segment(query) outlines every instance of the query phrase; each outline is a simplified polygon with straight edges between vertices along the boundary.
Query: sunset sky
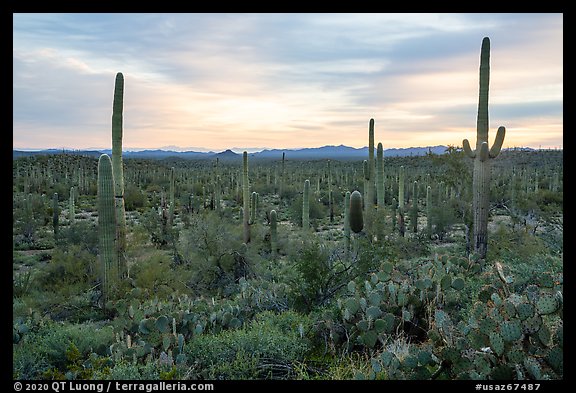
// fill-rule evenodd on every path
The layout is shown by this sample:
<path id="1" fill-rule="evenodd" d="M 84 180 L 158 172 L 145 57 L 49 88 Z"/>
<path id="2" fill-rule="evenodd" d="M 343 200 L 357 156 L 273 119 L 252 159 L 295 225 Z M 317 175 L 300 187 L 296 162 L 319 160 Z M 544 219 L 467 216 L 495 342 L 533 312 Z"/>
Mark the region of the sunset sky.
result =
<path id="1" fill-rule="evenodd" d="M 480 51 L 483 36 L 491 39 L 491 64 L 489 110 L 491 142 L 501 124 L 507 129 L 504 147 L 563 148 L 563 15 L 558 13 L 478 14 L 350 14 L 346 13 L 236 14 L 193 14 L 17 13 L 13 15 L 13 149 L 72 148 L 111 148 L 112 99 L 116 72 L 122 72 L 125 76 L 123 149 L 180 147 L 185 150 L 207 150 L 317 147 L 342 144 L 358 148 L 368 145 L 368 124 L 371 117 L 375 119 L 375 142 L 382 142 L 385 149 L 418 146 L 448 145 L 461 146 L 465 138 L 475 145 Z"/>

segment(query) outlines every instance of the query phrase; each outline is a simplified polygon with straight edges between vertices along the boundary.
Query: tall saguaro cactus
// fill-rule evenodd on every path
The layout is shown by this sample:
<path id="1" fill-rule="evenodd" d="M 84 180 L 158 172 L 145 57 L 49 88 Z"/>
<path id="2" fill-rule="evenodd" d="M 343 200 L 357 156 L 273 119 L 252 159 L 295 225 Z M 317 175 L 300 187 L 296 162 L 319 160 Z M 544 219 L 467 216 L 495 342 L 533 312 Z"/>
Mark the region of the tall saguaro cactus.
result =
<path id="1" fill-rule="evenodd" d="M 427 224 L 427 228 L 428 236 L 430 236 L 432 232 L 432 202 L 431 187 L 429 184 L 426 189 L 426 198 Z"/>
<path id="2" fill-rule="evenodd" d="M 112 167 L 112 163 L 108 155 L 102 154 L 99 159 L 98 164 L 98 175 L 97 192 L 99 248 L 99 256 L 101 268 L 100 272 L 103 297 L 105 303 L 109 296 L 110 292 L 113 287 L 118 275 L 118 254 L 115 245 L 117 240 L 116 235 L 116 214 L 114 184 L 114 177 Z"/>
<path id="3" fill-rule="evenodd" d="M 404 209 L 405 187 L 405 169 L 403 165 L 399 167 L 398 186 L 398 206 L 400 209 Z"/>
<path id="4" fill-rule="evenodd" d="M 327 163 L 328 169 L 328 192 L 329 212 L 330 222 L 332 223 L 334 220 L 334 204 L 332 194 L 332 185 L 331 166 L 331 162 L 329 159 Z"/>
<path id="5" fill-rule="evenodd" d="M 281 199 L 284 189 L 284 185 L 285 165 L 285 152 L 283 152 L 282 154 L 281 169 L 280 178 L 280 182 L 279 195 Z"/>
<path id="6" fill-rule="evenodd" d="M 250 222 L 249 224 L 250 216 L 250 193 L 248 173 L 248 155 L 247 151 L 243 151 L 243 174 L 242 179 L 243 201 L 243 239 L 245 244 L 248 244 L 250 241 Z"/>
<path id="7" fill-rule="evenodd" d="M 112 167 L 114 175 L 114 190 L 116 214 L 116 228 L 117 246 L 119 269 L 119 274 L 122 276 L 127 273 L 125 256 L 126 242 L 126 226 L 125 211 L 124 188 L 122 149 L 123 127 L 123 105 L 124 83 L 124 78 L 122 73 L 118 72 L 116 76 L 113 102 L 112 125 Z"/>
<path id="8" fill-rule="evenodd" d="M 377 146 L 376 171 L 376 184 L 377 204 L 379 209 L 384 209 L 385 199 L 384 173 L 383 152 L 383 145 L 379 142 Z"/>
<path id="9" fill-rule="evenodd" d="M 485 258 L 487 251 L 487 233 L 489 206 L 490 164 L 490 159 L 497 157 L 501 150 L 505 135 L 505 127 L 499 126 L 494 143 L 489 149 L 488 135 L 489 125 L 488 108 L 490 65 L 490 41 L 488 37 L 484 37 L 481 48 L 479 92 L 479 97 L 477 121 L 477 132 L 476 149 L 472 150 L 467 139 L 463 139 L 463 150 L 470 158 L 474 159 L 473 180 L 473 216 L 474 238 L 474 251 L 479 254 L 481 258 Z"/>
<path id="10" fill-rule="evenodd" d="M 169 204 L 168 223 L 168 227 L 172 227 L 172 226 L 174 222 L 175 200 L 175 168 L 171 166 L 170 170 L 169 181 L 170 179 L 169 200 Z"/>
<path id="11" fill-rule="evenodd" d="M 58 197 L 59 199 L 58 193 L 54 193 L 53 196 L 53 230 L 55 243 L 56 245 L 58 241 L 59 223 L 59 212 Z"/>
<path id="12" fill-rule="evenodd" d="M 310 226 L 309 213 L 310 188 L 310 183 L 309 179 L 306 179 L 304 183 L 303 198 L 302 221 L 302 227 L 305 232 L 309 230 Z"/>
<path id="13" fill-rule="evenodd" d="M 270 212 L 270 235 L 271 253 L 274 259 L 277 255 L 278 246 L 277 239 L 277 214 L 276 210 L 272 209 Z"/>
<path id="14" fill-rule="evenodd" d="M 368 164 L 368 168 L 366 182 L 367 187 L 365 204 L 366 230 L 370 232 L 372 225 L 371 226 L 372 217 L 371 213 L 373 209 L 374 205 L 374 190 L 375 186 L 374 177 L 375 170 L 374 149 L 374 119 L 370 119 L 369 124 Z"/>
<path id="15" fill-rule="evenodd" d="M 69 204 L 69 220 L 71 226 L 74 223 L 75 219 L 75 191 L 74 187 L 70 187 Z"/>
<path id="16" fill-rule="evenodd" d="M 417 234 L 418 227 L 417 223 L 418 217 L 418 185 L 417 181 L 414 181 L 413 184 L 412 195 L 412 199 L 411 214 L 410 218 L 413 232 Z"/>
<path id="17" fill-rule="evenodd" d="M 345 192 L 344 205 L 344 224 L 343 228 L 345 240 L 345 250 L 346 260 L 348 260 L 350 250 L 351 240 L 350 215 L 350 199 L 351 195 L 350 191 Z"/>

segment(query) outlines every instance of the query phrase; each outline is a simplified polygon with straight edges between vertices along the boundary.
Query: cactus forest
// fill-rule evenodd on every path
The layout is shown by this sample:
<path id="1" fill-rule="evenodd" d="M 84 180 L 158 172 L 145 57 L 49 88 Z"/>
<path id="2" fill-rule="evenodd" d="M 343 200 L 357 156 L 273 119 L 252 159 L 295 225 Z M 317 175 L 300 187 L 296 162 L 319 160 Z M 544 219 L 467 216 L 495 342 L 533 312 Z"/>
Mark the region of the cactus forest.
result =
<path id="1" fill-rule="evenodd" d="M 504 149 L 506 126 L 489 127 L 490 39 L 481 42 L 477 119 L 470 118 L 469 130 L 476 119 L 476 146 L 471 149 L 472 131 L 450 145 L 444 154 L 386 157 L 386 118 L 368 119 L 357 127 L 366 129 L 368 153 L 364 160 L 291 159 L 289 150 L 274 159 L 257 159 L 246 152 L 237 160 L 163 159 L 126 158 L 122 156 L 124 89 L 130 89 L 130 75 L 117 74 L 112 98 L 111 155 L 92 156 L 66 153 L 13 158 L 13 378 L 24 380 L 170 379 L 177 380 L 350 380 L 522 380 L 563 379 L 563 150 Z"/>

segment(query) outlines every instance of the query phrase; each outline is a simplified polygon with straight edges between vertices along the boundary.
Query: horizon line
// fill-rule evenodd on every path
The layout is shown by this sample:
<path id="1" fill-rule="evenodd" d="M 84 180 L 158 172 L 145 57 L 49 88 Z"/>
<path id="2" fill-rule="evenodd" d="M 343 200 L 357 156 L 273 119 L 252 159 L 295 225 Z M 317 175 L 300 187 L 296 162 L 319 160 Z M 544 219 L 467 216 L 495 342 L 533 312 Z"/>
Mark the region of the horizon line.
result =
<path id="1" fill-rule="evenodd" d="M 268 150 L 293 151 L 307 149 L 317 149 L 327 147 L 344 147 L 359 150 L 368 148 L 370 146 L 364 146 L 358 148 L 342 144 L 338 145 L 327 145 L 312 147 L 281 148 L 259 147 L 248 147 L 242 148 L 236 147 L 213 150 L 201 147 L 190 147 L 168 146 L 146 148 L 132 147 L 128 147 L 121 149 L 124 152 L 160 151 L 183 153 L 195 152 L 196 153 L 221 153 L 227 151 L 231 151 L 238 154 L 242 154 L 245 150 L 249 153 L 257 153 Z M 112 150 L 111 147 L 104 148 L 98 147 L 79 148 L 61 147 L 37 148 L 13 147 L 12 151 L 17 151 L 36 152 L 50 150 L 77 151 L 93 151 Z M 503 150 L 525 149 L 542 150 L 563 150 L 562 145 L 551 147 L 540 147 L 528 146 L 516 146 L 503 148 Z M 401 147 L 394 147 L 384 148 L 383 151 L 392 150 L 403 150 L 453 146 L 454 145 L 447 145 L 439 144 L 437 145 Z M 462 146 L 454 146 L 458 149 L 462 149 Z"/>

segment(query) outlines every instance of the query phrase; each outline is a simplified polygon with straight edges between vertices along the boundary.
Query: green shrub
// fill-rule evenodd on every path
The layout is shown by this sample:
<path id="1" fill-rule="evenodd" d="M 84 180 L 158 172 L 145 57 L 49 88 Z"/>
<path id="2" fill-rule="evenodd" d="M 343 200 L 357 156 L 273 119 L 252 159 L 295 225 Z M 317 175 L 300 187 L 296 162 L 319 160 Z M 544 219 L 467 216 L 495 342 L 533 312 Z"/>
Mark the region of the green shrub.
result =
<path id="1" fill-rule="evenodd" d="M 292 303 L 296 310 L 308 312 L 329 302 L 336 294 L 350 279 L 350 274 L 354 271 L 349 266 L 347 261 L 341 260 L 338 251 L 332 249 L 318 240 L 313 239 L 302 243 L 301 247 L 294 247 L 290 257 L 295 274 L 288 279 L 291 290 Z"/>
<path id="2" fill-rule="evenodd" d="M 318 220 L 328 217 L 328 208 L 315 197 L 311 191 L 309 202 L 309 216 L 311 225 L 315 227 Z M 300 195 L 293 199 L 290 205 L 289 212 L 291 221 L 297 225 L 301 227 L 302 225 L 302 209 L 303 199 L 302 195 Z"/>
<path id="3" fill-rule="evenodd" d="M 150 362 L 143 364 L 136 364 L 126 361 L 120 361 L 110 368 L 108 372 L 104 374 L 95 374 L 93 379 L 122 380 L 160 380 L 158 365 L 154 362 Z"/>
<path id="4" fill-rule="evenodd" d="M 69 361 L 69 355 L 67 358 L 67 351 L 73 343 L 81 358 L 86 358 L 92 353 L 102 356 L 106 356 L 107 349 L 115 340 L 112 327 L 103 327 L 99 324 L 93 323 L 74 324 L 53 322 L 46 324 L 37 330 L 24 335 L 21 341 L 13 346 L 13 374 L 19 379 L 41 379 L 43 374 L 51 369 L 55 369 L 65 372 Z"/>
<path id="5" fill-rule="evenodd" d="M 171 258 L 166 252 L 160 251 L 154 251 L 153 253 L 138 261 L 130 268 L 130 274 L 133 279 L 136 286 L 143 290 L 147 290 L 162 299 L 167 298 L 176 291 L 181 291 L 186 289 L 187 283 L 193 273 L 181 266 L 173 267 Z"/>
<path id="6" fill-rule="evenodd" d="M 44 268 L 37 280 L 39 289 L 56 294 L 60 294 L 68 296 L 85 291 L 92 287 L 97 277 L 97 257 L 93 254 L 77 245 L 72 245 L 66 250 L 56 249 L 53 254 L 52 259 Z"/>
<path id="7" fill-rule="evenodd" d="M 125 207 L 126 211 L 140 210 L 144 209 L 147 205 L 147 198 L 144 192 L 134 185 L 130 183 L 126 185 L 124 196 L 125 202 Z"/>
<path id="8" fill-rule="evenodd" d="M 74 224 L 70 226 L 63 227 L 60 229 L 58 247 L 63 250 L 69 250 L 71 246 L 77 246 L 83 250 L 85 250 L 94 255 L 98 255 L 98 229 L 96 224 L 85 221 L 77 220 Z"/>
<path id="9" fill-rule="evenodd" d="M 283 378 L 287 377 L 293 364 L 302 360 L 309 349 L 309 344 L 304 334 L 310 326 L 310 321 L 309 317 L 290 311 L 278 314 L 266 311 L 255 316 L 254 320 L 240 329 L 223 331 L 216 335 L 203 335 L 196 337 L 185 345 L 185 351 L 189 359 L 194 359 L 196 363 L 195 370 L 199 377 L 210 379 L 262 379 Z"/>

